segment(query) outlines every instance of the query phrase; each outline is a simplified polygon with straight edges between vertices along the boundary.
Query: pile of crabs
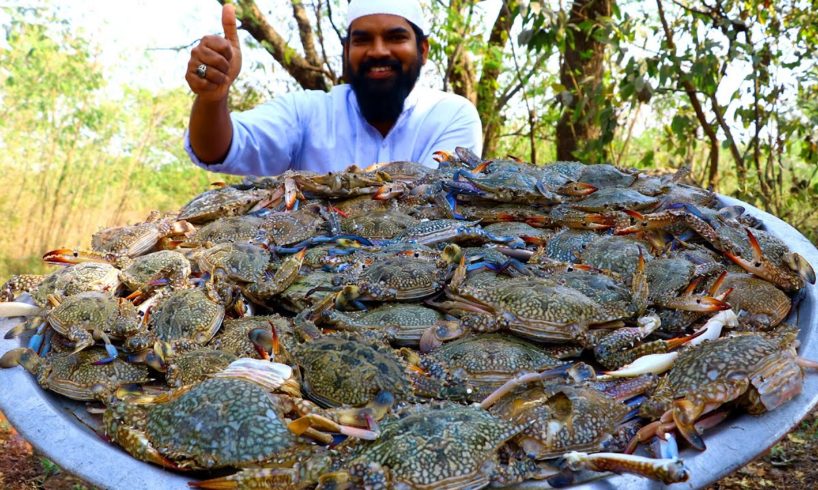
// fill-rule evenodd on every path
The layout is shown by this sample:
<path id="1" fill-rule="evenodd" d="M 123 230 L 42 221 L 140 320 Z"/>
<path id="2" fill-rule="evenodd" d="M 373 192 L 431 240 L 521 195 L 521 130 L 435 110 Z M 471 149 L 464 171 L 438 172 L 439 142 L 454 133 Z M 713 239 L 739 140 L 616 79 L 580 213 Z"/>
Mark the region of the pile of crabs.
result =
<path id="1" fill-rule="evenodd" d="M 630 472 L 669 483 L 687 480 L 689 472 L 678 455 L 676 440 L 704 451 L 704 432 L 736 408 L 755 414 L 776 408 L 799 394 L 810 361 L 797 357 L 797 328 L 784 323 L 800 290 L 816 280 L 811 265 L 737 205 L 719 208 L 714 193 L 685 183 L 685 173 L 657 176 L 611 166 L 564 162 L 535 166 L 510 159 L 485 161 L 460 148 L 455 154 L 438 153 L 439 169 L 402 161 L 326 175 L 295 172 L 207 189 L 176 213 L 153 213 L 144 223 L 101 230 L 92 237 L 92 250 L 53 250 L 43 259 L 64 266 L 46 276 L 15 275 L 2 289 L 1 315 L 28 317 L 5 334 L 29 340 L 0 358 L 2 368 L 23 366 L 44 388 L 87 404 L 100 417 L 99 432 L 138 459 L 179 471 L 200 470 L 191 486 L 202 488 L 480 488 L 541 479 L 556 487 L 572 484 L 579 472 Z"/>

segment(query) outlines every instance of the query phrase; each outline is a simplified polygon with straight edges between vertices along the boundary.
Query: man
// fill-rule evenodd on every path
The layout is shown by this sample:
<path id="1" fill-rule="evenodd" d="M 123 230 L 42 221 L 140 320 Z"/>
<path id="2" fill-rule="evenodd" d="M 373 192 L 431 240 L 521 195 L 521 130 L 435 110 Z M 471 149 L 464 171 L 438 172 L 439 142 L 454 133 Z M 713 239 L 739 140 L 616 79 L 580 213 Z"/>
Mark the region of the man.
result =
<path id="1" fill-rule="evenodd" d="M 463 146 L 480 153 L 482 130 L 477 110 L 466 99 L 452 94 L 415 86 L 429 49 L 422 12 L 416 0 L 351 0 L 348 12 L 348 36 L 344 41 L 344 68 L 348 85 L 335 86 L 330 92 L 306 91 L 284 95 L 247 112 L 230 114 L 227 105 L 228 89 L 241 70 L 241 54 L 233 5 L 224 5 L 222 18 L 225 36 L 205 36 L 193 50 L 187 68 L 186 79 L 195 96 L 185 146 L 193 162 L 209 170 L 244 175 L 276 175 L 288 169 L 316 171 L 322 173 L 341 170 L 353 164 L 363 167 L 379 162 L 406 160 L 433 166 L 433 152 Z"/>

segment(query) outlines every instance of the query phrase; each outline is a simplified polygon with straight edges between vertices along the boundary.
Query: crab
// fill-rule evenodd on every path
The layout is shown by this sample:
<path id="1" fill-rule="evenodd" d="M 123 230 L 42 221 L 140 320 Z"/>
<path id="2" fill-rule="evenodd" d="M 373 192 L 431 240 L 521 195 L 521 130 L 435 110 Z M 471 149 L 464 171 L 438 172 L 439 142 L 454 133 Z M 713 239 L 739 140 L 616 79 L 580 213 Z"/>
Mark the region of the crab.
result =
<path id="1" fill-rule="evenodd" d="M 640 442 L 675 427 L 696 449 L 705 450 L 705 444 L 693 425 L 696 420 L 724 404 L 735 400 L 744 405 L 749 413 L 756 414 L 775 409 L 797 395 L 802 389 L 805 367 L 818 368 L 818 363 L 799 358 L 795 352 L 797 330 L 790 329 L 775 336 L 754 333 L 722 338 L 682 351 L 667 375 L 661 379 L 651 398 L 642 405 L 639 412 L 642 416 L 656 420 L 642 429 L 630 444 L 629 453 Z"/>
<path id="2" fill-rule="evenodd" d="M 95 400 L 108 403 L 120 387 L 130 384 L 140 384 L 152 381 L 147 367 L 128 363 L 119 359 L 106 363 L 100 363 L 108 354 L 104 349 L 92 348 L 73 353 L 69 352 L 53 353 L 46 357 L 41 357 L 29 348 L 15 348 L 5 353 L 0 359 L 0 367 L 8 369 L 19 364 L 36 377 L 38 384 L 44 388 L 71 399 L 85 401 Z"/>
<path id="3" fill-rule="evenodd" d="M 411 251 L 387 256 L 367 267 L 358 275 L 339 277 L 338 284 L 346 284 L 337 296 L 336 304 L 343 306 L 361 300 L 386 301 L 400 301 L 420 299 L 434 294 L 443 288 L 450 273 L 452 265 L 463 255 L 459 246 L 451 244 L 437 255 L 437 260 L 409 257 Z"/>
<path id="4" fill-rule="evenodd" d="M 104 412 L 103 421 L 106 435 L 136 458 L 169 468 L 187 470 L 250 466 L 266 463 L 285 463 L 297 455 L 310 454 L 315 447 L 308 439 L 297 436 L 288 428 L 287 414 L 303 415 L 304 406 L 289 396 L 272 394 L 266 389 L 251 381 L 230 377 L 212 379 L 163 395 L 146 403 L 137 401 L 111 404 Z"/>
<path id="5" fill-rule="evenodd" d="M 391 210 L 384 212 L 374 212 L 359 216 L 341 219 L 341 230 L 346 233 L 360 235 L 373 240 L 386 240 L 394 238 L 404 232 L 408 227 L 418 225 L 418 220 L 398 210 Z"/>
<path id="6" fill-rule="evenodd" d="M 629 187 L 638 179 L 638 174 L 628 171 L 624 171 L 610 164 L 588 164 L 581 167 L 581 173 L 577 181 L 591 185 L 599 189 L 614 187 L 623 188 Z"/>
<path id="7" fill-rule="evenodd" d="M 578 230 L 567 228 L 559 231 L 546 243 L 544 250 L 544 255 L 548 258 L 565 262 L 578 263 L 580 254 L 593 242 L 600 238 L 599 234 L 588 230 Z"/>
<path id="8" fill-rule="evenodd" d="M 64 336 L 75 344 L 75 353 L 94 344 L 95 339 L 103 340 L 111 361 L 118 354 L 111 340 L 122 341 L 145 332 L 143 318 L 135 306 L 125 299 L 113 297 L 101 292 L 92 291 L 77 294 L 61 300 L 55 296 L 50 297 L 55 306 L 47 313 L 47 321 L 56 332 Z"/>
<path id="9" fill-rule="evenodd" d="M 97 232 L 92 237 L 92 250 L 100 254 L 109 254 L 115 256 L 121 256 L 134 257 L 142 255 L 154 248 L 162 239 L 179 237 L 183 237 L 193 232 L 195 228 L 183 218 L 178 220 L 172 217 L 162 217 L 160 213 L 153 211 L 145 222 L 129 226 L 107 228 Z"/>
<path id="10" fill-rule="evenodd" d="M 56 295 L 63 298 L 86 291 L 100 291 L 113 294 L 121 283 L 119 277 L 119 270 L 111 265 L 106 263 L 85 262 L 61 268 L 45 277 L 34 290 L 30 293 L 35 303 L 40 306 L 47 306 L 49 296 Z"/>
<path id="11" fill-rule="evenodd" d="M 362 406 L 374 400 L 380 392 L 389 392 L 400 400 L 409 397 L 411 390 L 402 360 L 392 352 L 390 348 L 382 343 L 351 334 L 339 333 L 314 339 L 293 348 L 291 354 L 294 363 L 300 368 L 302 391 L 311 399 L 323 407 Z"/>
<path id="12" fill-rule="evenodd" d="M 427 329 L 435 327 L 438 323 L 444 320 L 444 316 L 436 310 L 417 304 L 386 304 L 376 308 L 356 314 L 353 312 L 347 313 L 334 309 L 327 309 L 321 312 L 320 321 L 322 325 L 327 325 L 339 330 L 355 331 L 360 330 L 370 330 L 382 333 L 390 342 L 397 346 L 418 347 L 424 333 Z"/>
<path id="13" fill-rule="evenodd" d="M 656 258 L 647 263 L 645 273 L 647 277 L 649 294 L 648 298 L 650 303 L 659 307 L 698 312 L 710 312 L 719 311 L 729 308 L 728 304 L 712 296 L 693 295 L 693 291 L 703 277 L 723 271 L 720 264 L 705 264 L 697 265 L 681 257 L 669 257 L 667 258 Z"/>
<path id="14" fill-rule="evenodd" d="M 618 227 L 616 234 L 625 234 L 648 229 L 668 229 L 678 224 L 683 224 L 695 231 L 712 246 L 748 272 L 765 279 L 788 292 L 793 292 L 802 288 L 807 283 L 815 284 L 815 273 L 813 268 L 801 255 L 791 252 L 785 243 L 773 235 L 762 230 L 752 231 L 735 218 L 742 219 L 743 209 L 730 207 L 716 211 L 700 209 L 690 205 L 683 205 L 651 215 L 641 215 L 635 212 L 628 212 L 636 224 L 626 227 Z"/>
<path id="15" fill-rule="evenodd" d="M 141 345 L 153 345 L 152 339 L 158 340 L 162 347 L 159 353 L 161 358 L 167 357 L 167 352 L 176 353 L 192 350 L 209 342 L 220 328 L 225 314 L 225 307 L 215 301 L 203 289 L 183 289 L 172 292 L 160 302 L 150 314 L 148 322 L 149 330 L 144 341 L 137 336 L 131 337 L 134 342 L 139 341 Z"/>
<path id="16" fill-rule="evenodd" d="M 592 325 L 607 324 L 612 325 L 632 315 L 628 312 L 621 310 L 612 305 L 602 305 L 577 290 L 546 279 L 514 278 L 496 282 L 496 275 L 489 272 L 478 276 L 479 280 L 467 278 L 465 262 L 461 262 L 446 290 L 447 301 L 440 305 L 448 311 L 459 314 L 466 327 L 478 331 L 508 330 L 517 335 L 543 342 L 585 342 L 588 328 Z"/>
<path id="17" fill-rule="evenodd" d="M 355 167 L 351 167 L 342 172 L 330 172 L 323 174 L 303 171 L 297 172 L 289 172 L 289 175 L 293 180 L 299 191 L 308 197 L 329 198 L 341 198 L 358 196 L 368 194 L 375 194 L 383 184 L 391 181 L 391 176 L 383 171 L 365 172 Z M 283 177 L 289 176 L 286 172 Z"/>
<path id="18" fill-rule="evenodd" d="M 250 242 L 267 240 L 263 232 L 265 219 L 259 216 L 250 215 L 220 217 L 196 229 L 181 245 L 188 248 L 203 247 L 210 247 L 218 243 L 235 242 Z"/>
<path id="19" fill-rule="evenodd" d="M 648 263 L 653 260 L 653 256 L 646 250 L 641 242 L 632 238 L 607 235 L 591 241 L 580 251 L 579 256 L 581 263 L 595 267 L 599 269 L 611 271 L 619 275 L 625 284 L 630 284 L 641 257 Z"/>
<path id="20" fill-rule="evenodd" d="M 210 274 L 218 295 L 225 298 L 231 298 L 237 288 L 241 288 L 247 294 L 261 303 L 286 289 L 297 278 L 306 248 L 282 261 L 274 272 L 270 252 L 262 247 L 247 243 L 222 243 L 196 253 L 194 259 L 201 270 Z"/>
<path id="21" fill-rule="evenodd" d="M 408 415 L 382 423 L 379 440 L 370 443 L 360 444 L 344 464 L 344 470 L 334 475 L 327 475 L 320 481 L 325 489 L 331 482 L 349 480 L 353 486 L 365 488 L 414 488 L 426 490 L 440 488 L 481 488 L 490 484 L 509 485 L 531 476 L 535 477 L 544 472 L 531 460 L 511 460 L 500 464 L 498 451 L 504 443 L 526 427 L 502 420 L 479 408 L 445 404 L 439 407 L 419 407 L 407 409 Z"/>
<path id="22" fill-rule="evenodd" d="M 223 351 L 206 348 L 202 348 L 180 354 L 172 358 L 166 366 L 165 376 L 167 385 L 172 388 L 178 388 L 198 383 L 205 380 L 211 375 L 223 370 L 238 358 L 233 354 Z"/>
<path id="23" fill-rule="evenodd" d="M 618 428 L 625 420 L 630 408 L 623 402 L 598 390 L 580 385 L 574 386 L 557 383 L 531 387 L 502 398 L 489 409 L 495 416 L 527 426 L 514 440 L 527 455 L 536 459 L 547 459 L 557 457 L 569 451 L 589 451 L 596 452 L 608 449 L 617 433 Z"/>
<path id="24" fill-rule="evenodd" d="M 200 194 L 183 206 L 180 210 L 178 218 L 195 224 L 204 223 L 223 217 L 243 215 L 271 204 L 284 195 L 276 189 L 268 189 L 252 187 L 240 189 L 236 186 L 220 186 Z"/>
<path id="25" fill-rule="evenodd" d="M 724 254 L 734 262 L 748 272 L 772 283 L 788 292 L 794 292 L 804 287 L 806 283 L 815 284 L 816 276 L 813 268 L 800 254 L 791 252 L 785 243 L 773 235 L 757 229 L 754 234 L 749 228 L 745 228 L 748 240 L 747 245 L 737 240 L 730 245 L 739 244 L 735 250 L 724 250 Z"/>
<path id="26" fill-rule="evenodd" d="M 297 313 L 309 308 L 322 300 L 331 293 L 328 291 L 333 288 L 332 283 L 335 274 L 319 270 L 314 270 L 301 275 L 297 278 L 285 289 L 278 295 L 279 305 L 283 308 L 293 313 Z"/>
<path id="27" fill-rule="evenodd" d="M 141 296 L 149 294 L 156 286 L 169 285 L 173 287 L 188 287 L 191 273 L 191 264 L 185 255 L 177 251 L 171 250 L 162 250 L 135 258 L 127 267 L 123 268 L 119 277 L 122 283 L 130 290 L 136 292 Z"/>
<path id="28" fill-rule="evenodd" d="M 475 168 L 474 171 L 479 171 L 485 168 L 488 173 L 482 174 L 462 169 L 455 171 L 451 180 L 444 181 L 444 187 L 452 193 L 459 196 L 468 195 L 499 202 L 522 202 L 530 204 L 540 204 L 549 205 L 558 203 L 563 200 L 559 195 L 550 192 L 540 186 L 540 179 L 535 171 L 526 171 L 525 167 L 514 162 L 502 161 L 492 161 Z"/>
<path id="29" fill-rule="evenodd" d="M 728 302 L 736 313 L 743 313 L 745 322 L 762 329 L 769 329 L 775 327 L 787 318 L 792 308 L 792 301 L 788 295 L 769 282 L 749 274 L 733 273 L 727 273 L 713 288 L 720 294 L 729 290 Z"/>
<path id="30" fill-rule="evenodd" d="M 523 372 L 532 371 L 540 371 L 566 364 L 546 351 L 526 341 L 498 334 L 481 334 L 460 339 L 445 344 L 438 349 L 422 357 L 418 365 L 426 374 L 413 377 L 416 393 L 425 393 L 429 396 L 452 400 L 462 399 L 469 402 L 481 400 L 509 379 Z"/>
<path id="31" fill-rule="evenodd" d="M 296 344 L 295 335 L 289 319 L 278 315 L 267 315 L 265 316 L 251 316 L 234 319 L 225 319 L 221 328 L 217 334 L 207 346 L 210 348 L 226 352 L 238 357 L 264 357 L 264 354 L 260 353 L 258 347 L 261 339 L 269 338 L 271 345 L 274 339 L 286 348 Z"/>
<path id="32" fill-rule="evenodd" d="M 415 225 L 407 227 L 404 231 L 396 236 L 395 240 L 406 242 L 414 242 L 424 245 L 432 245 L 443 242 L 475 242 L 484 243 L 488 242 L 511 243 L 519 247 L 523 245 L 521 241 L 512 237 L 496 236 L 486 231 L 475 222 L 467 222 L 455 219 L 440 219 L 436 220 L 423 221 Z"/>
<path id="33" fill-rule="evenodd" d="M 273 274 L 266 273 L 242 287 L 242 290 L 247 297 L 258 303 L 263 304 L 287 289 L 299 276 L 306 249 L 302 249 L 301 251 L 290 256 L 279 263 L 277 268 Z"/>
<path id="34" fill-rule="evenodd" d="M 637 211 L 656 208 L 660 203 L 659 199 L 645 195 L 635 190 L 631 189 L 616 187 L 606 187 L 600 189 L 579 201 L 572 203 L 571 206 L 582 211 L 598 213 L 604 212 L 624 210 L 635 210 Z"/>

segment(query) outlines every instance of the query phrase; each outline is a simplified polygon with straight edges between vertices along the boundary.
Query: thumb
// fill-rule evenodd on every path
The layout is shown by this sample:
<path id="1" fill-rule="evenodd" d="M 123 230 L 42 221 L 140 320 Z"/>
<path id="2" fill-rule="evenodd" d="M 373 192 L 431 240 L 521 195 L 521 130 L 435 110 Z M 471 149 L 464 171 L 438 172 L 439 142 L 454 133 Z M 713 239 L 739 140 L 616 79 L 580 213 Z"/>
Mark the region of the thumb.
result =
<path id="1" fill-rule="evenodd" d="M 239 40 L 237 32 L 237 24 L 234 4 L 226 4 L 223 6 L 222 17 L 222 24 L 225 38 L 229 41 L 234 48 L 239 48 Z"/>

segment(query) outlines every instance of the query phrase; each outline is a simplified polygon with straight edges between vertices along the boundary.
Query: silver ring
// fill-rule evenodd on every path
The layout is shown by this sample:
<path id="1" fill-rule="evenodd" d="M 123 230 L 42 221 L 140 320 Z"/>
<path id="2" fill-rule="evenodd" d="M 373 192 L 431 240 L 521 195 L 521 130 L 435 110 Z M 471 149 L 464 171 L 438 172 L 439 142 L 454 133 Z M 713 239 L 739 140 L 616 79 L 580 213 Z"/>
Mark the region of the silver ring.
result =
<path id="1" fill-rule="evenodd" d="M 206 64 L 199 64 L 196 69 L 196 73 L 199 78 L 205 79 L 206 77 L 207 68 L 208 68 Z"/>

